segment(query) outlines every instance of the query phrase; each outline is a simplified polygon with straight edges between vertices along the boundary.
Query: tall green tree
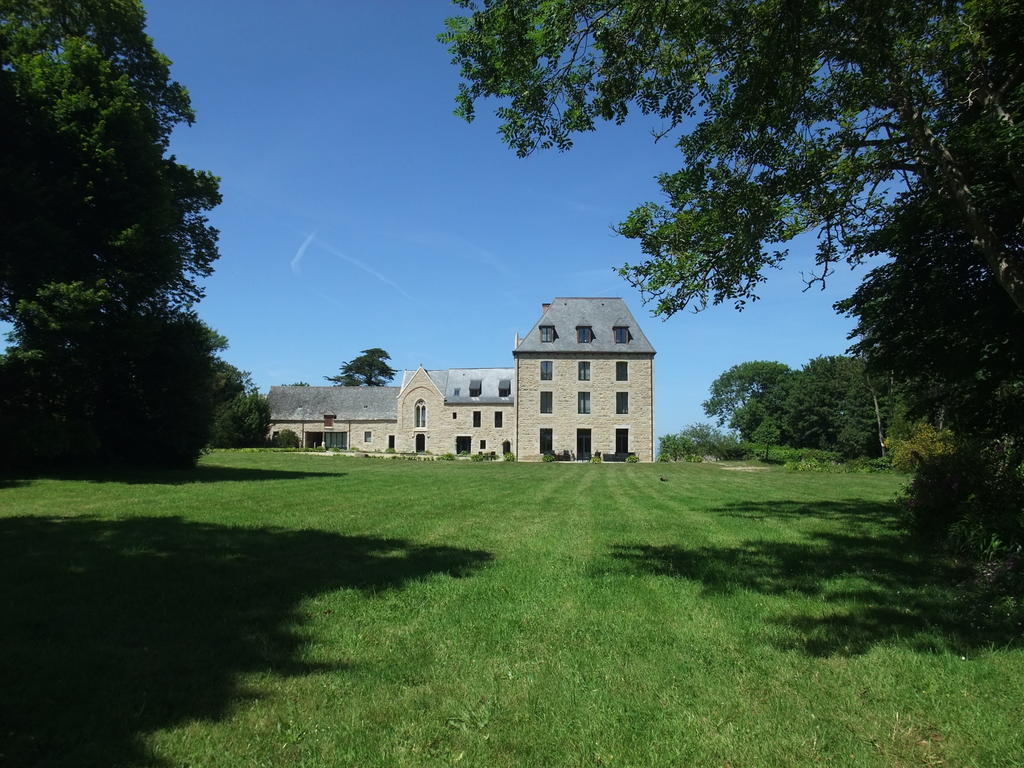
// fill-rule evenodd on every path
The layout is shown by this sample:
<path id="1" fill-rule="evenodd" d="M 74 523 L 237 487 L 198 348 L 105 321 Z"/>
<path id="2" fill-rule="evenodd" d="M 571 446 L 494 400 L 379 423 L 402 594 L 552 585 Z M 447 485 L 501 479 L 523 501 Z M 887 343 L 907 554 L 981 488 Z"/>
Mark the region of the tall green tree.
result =
<path id="1" fill-rule="evenodd" d="M 342 364 L 338 375 L 331 377 L 323 377 L 328 381 L 334 382 L 335 386 L 384 386 L 393 379 L 397 371 L 388 365 L 387 361 L 391 359 L 389 354 L 381 348 L 371 348 L 362 351 L 360 355 L 352 360 Z"/>
<path id="2" fill-rule="evenodd" d="M 621 273 L 656 303 L 656 313 L 668 316 L 686 307 L 754 299 L 767 270 L 787 257 L 786 242 L 801 232 L 818 232 L 818 279 L 825 279 L 837 261 L 862 259 L 864 238 L 899 209 L 899 190 L 927 191 L 970 250 L 971 262 L 984 266 L 1016 307 L 1024 307 L 1024 256 L 1007 241 L 1018 225 L 999 220 L 995 207 L 1024 208 L 1024 50 L 1024 4 L 1003 0 L 927 3 L 844 0 L 839 2 L 723 0 L 456 0 L 470 13 L 449 19 L 442 39 L 462 73 L 456 113 L 472 121 L 478 100 L 495 96 L 502 139 L 521 156 L 540 148 L 569 149 L 576 133 L 594 130 L 600 121 L 624 122 L 632 110 L 658 119 L 658 137 L 671 136 L 681 152 L 681 169 L 658 177 L 667 202 L 638 206 L 619 227 L 623 234 L 638 241 L 646 258 Z M 1000 162 L 975 163 L 978 150 Z"/>
<path id="3" fill-rule="evenodd" d="M 789 384 L 794 372 L 787 365 L 772 361 L 750 361 L 733 366 L 716 378 L 709 388 L 709 397 L 702 405 L 707 416 L 716 418 L 719 426 L 726 425 L 738 431 L 743 440 L 752 440 L 755 431 L 765 419 L 771 419 L 777 424 L 782 421 Z"/>
<path id="4" fill-rule="evenodd" d="M 872 392 L 863 360 L 844 356 L 823 356 L 811 360 L 795 373 L 789 382 L 783 414 L 790 443 L 795 447 L 816 448 L 838 452 L 849 458 L 864 456 L 880 456 L 883 449 L 879 437 Z M 889 417 L 889 408 L 884 399 L 879 408 L 879 413 Z M 883 433 L 887 422 L 883 422 Z"/>
<path id="5" fill-rule="evenodd" d="M 191 312 L 217 256 L 216 234 L 204 214 L 220 201 L 215 177 L 179 164 L 166 154 L 172 129 L 193 119 L 186 90 L 169 78 L 169 64 L 145 33 L 145 15 L 139 0 L 0 0 L 0 135 L 5 136 L 0 171 L 0 318 L 13 323 L 12 348 L 0 360 L 0 408 L 7 427 L 24 438 L 18 458 L 106 459 L 175 463 L 193 462 L 206 440 L 211 414 L 215 356 L 223 341 Z"/>

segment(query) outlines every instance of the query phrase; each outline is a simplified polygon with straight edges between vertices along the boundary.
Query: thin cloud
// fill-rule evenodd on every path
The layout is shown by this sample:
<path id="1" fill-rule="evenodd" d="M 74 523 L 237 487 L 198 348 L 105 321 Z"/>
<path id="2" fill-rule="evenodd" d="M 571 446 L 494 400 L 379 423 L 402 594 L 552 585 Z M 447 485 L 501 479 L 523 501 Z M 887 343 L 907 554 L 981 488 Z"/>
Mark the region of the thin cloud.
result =
<path id="1" fill-rule="evenodd" d="M 311 243 L 315 240 L 316 234 L 315 230 L 313 233 L 309 234 L 300 246 L 291 260 L 290 265 L 291 271 L 296 274 L 298 274 L 301 261 Z"/>
<path id="2" fill-rule="evenodd" d="M 361 261 L 335 248 L 329 244 L 317 239 L 316 244 L 328 252 L 364 271 L 390 287 L 411 301 L 419 303 L 417 299 L 404 290 L 402 287 L 386 276 L 375 270 Z"/>

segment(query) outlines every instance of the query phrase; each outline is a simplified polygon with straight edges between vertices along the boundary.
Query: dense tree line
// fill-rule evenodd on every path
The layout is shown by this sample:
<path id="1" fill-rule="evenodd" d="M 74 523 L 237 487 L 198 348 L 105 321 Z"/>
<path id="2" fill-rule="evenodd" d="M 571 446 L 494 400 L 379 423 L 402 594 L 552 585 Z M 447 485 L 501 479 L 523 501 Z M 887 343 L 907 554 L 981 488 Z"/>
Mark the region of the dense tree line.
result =
<path id="1" fill-rule="evenodd" d="M 847 356 L 825 356 L 813 359 L 796 371 L 779 362 L 753 361 L 739 364 L 722 373 L 711 385 L 709 397 L 703 405 L 706 414 L 732 429 L 745 441 L 762 443 L 767 442 L 834 452 L 846 458 L 864 456 L 885 457 L 887 439 L 894 429 L 906 431 L 905 409 L 902 388 L 895 386 L 893 375 L 873 378 L 864 359 Z"/>
<path id="2" fill-rule="evenodd" d="M 192 463 L 207 442 L 216 401 L 217 355 L 226 342 L 200 321 L 193 309 L 217 255 L 217 233 L 205 216 L 220 200 L 216 177 L 187 167 L 166 154 L 172 130 L 194 119 L 186 89 L 170 79 L 169 63 L 144 32 L 145 14 L 139 0 L 4 0 L 0 5 L 0 133 L 4 138 L 0 177 L 0 318 L 11 323 L 10 348 L 0 359 L 0 459 L 30 464 L 96 461 L 143 462 L 165 465 Z"/>

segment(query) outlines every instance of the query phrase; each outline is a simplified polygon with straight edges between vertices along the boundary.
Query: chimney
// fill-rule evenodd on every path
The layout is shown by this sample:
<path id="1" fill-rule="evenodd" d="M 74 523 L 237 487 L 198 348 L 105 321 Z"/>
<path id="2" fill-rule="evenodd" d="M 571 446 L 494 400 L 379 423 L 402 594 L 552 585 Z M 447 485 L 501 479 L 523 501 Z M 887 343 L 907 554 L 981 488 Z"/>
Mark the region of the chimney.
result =
<path id="1" fill-rule="evenodd" d="M 546 312 L 552 304 L 548 303 L 542 303 L 542 314 Z"/>
<path id="2" fill-rule="evenodd" d="M 520 336 L 517 331 L 515 334 L 514 346 L 513 349 L 517 349 L 521 341 Z"/>

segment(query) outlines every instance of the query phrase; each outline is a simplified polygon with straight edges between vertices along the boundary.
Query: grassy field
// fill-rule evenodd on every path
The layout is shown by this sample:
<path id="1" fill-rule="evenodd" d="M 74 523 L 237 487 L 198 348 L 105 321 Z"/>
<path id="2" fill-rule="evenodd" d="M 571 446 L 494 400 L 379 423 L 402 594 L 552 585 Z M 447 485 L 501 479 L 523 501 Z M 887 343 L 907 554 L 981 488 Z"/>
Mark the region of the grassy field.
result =
<path id="1" fill-rule="evenodd" d="M 890 505 L 899 477 L 750 471 L 706 465 L 552 465 L 401 462 L 298 454 L 218 453 L 192 472 L 0 480 L 0 765 L 19 766 L 727 766 L 1024 766 L 1024 651 L 998 646 L 964 625 L 950 586 L 957 576 L 945 564 L 916 555 L 892 526 Z"/>

